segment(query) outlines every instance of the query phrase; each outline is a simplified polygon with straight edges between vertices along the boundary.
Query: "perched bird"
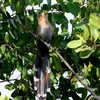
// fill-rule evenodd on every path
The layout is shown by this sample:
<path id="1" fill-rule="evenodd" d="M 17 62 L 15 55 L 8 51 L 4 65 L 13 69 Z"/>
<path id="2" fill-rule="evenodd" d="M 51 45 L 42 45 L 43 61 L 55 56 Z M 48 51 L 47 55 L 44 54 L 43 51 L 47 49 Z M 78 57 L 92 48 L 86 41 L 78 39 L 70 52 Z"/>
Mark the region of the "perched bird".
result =
<path id="1" fill-rule="evenodd" d="M 38 39 L 37 41 L 37 45 L 38 49 L 35 63 L 34 68 L 34 89 L 37 90 L 37 96 L 39 99 L 40 100 L 46 100 L 46 95 L 48 91 L 49 93 L 50 89 L 50 71 L 51 69 L 50 64 L 49 49 L 47 46 Z M 37 36 L 41 39 L 48 43 L 49 44 L 51 44 L 52 39 L 54 34 L 54 30 L 53 28 L 48 20 L 48 13 L 46 12 L 42 12 L 39 17 L 38 20 L 38 25 Z"/>

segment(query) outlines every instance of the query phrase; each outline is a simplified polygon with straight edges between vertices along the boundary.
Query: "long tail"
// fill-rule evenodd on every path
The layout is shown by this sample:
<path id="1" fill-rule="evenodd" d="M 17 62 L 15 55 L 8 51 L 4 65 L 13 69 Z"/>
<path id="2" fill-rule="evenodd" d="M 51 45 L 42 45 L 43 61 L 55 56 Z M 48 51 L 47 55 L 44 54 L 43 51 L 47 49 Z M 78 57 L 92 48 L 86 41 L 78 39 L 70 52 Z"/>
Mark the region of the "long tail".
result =
<path id="1" fill-rule="evenodd" d="M 38 44 L 38 50 L 36 60 L 34 67 L 34 89 L 37 90 L 37 95 L 39 98 L 39 100 L 46 100 L 46 97 L 47 91 L 50 91 L 50 62 L 49 53 L 49 49 L 44 44 L 39 41 Z"/>

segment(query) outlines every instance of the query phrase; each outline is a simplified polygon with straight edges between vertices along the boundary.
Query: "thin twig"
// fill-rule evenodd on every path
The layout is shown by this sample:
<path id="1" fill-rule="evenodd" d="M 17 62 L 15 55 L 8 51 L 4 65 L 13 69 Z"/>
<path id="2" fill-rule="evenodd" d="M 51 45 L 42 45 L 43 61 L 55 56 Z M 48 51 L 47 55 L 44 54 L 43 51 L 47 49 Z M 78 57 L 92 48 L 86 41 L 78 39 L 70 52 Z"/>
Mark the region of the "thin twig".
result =
<path id="1" fill-rule="evenodd" d="M 12 79 L 8 80 L 1 80 L 0 83 L 6 82 L 9 81 L 7 82 L 18 80 L 16 79 Z"/>
<path id="2" fill-rule="evenodd" d="M 93 92 L 91 88 L 88 87 L 76 73 L 67 62 L 61 55 L 60 53 L 51 46 L 41 39 L 34 34 L 35 33 L 25 27 L 22 23 L 20 23 L 17 19 L 13 18 L 16 22 L 17 22 L 26 30 L 36 38 L 38 39 L 48 47 L 52 49 L 59 57 L 64 63 L 66 66 L 67 68 L 68 66 L 68 68 L 76 77 L 83 86 L 92 94 L 93 98 L 97 99 L 95 100 L 100 100 L 99 96 L 98 96 Z"/>

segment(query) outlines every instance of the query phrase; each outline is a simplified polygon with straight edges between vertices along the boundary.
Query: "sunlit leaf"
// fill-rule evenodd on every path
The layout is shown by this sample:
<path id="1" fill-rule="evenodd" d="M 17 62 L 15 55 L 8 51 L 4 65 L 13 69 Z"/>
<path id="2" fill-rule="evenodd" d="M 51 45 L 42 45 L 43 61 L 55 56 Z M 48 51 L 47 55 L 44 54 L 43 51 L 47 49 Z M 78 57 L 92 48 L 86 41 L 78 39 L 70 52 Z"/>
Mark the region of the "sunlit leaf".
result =
<path id="1" fill-rule="evenodd" d="M 1 46 L 1 50 L 2 54 L 4 54 L 6 49 L 6 45 L 4 44 L 2 45 Z"/>
<path id="2" fill-rule="evenodd" d="M 100 17 L 95 14 L 97 13 L 91 13 L 90 16 L 90 20 L 89 18 L 90 25 L 94 26 L 96 29 L 100 29 Z"/>
<path id="3" fill-rule="evenodd" d="M 90 57 L 90 56 L 95 50 L 91 48 L 90 50 L 87 50 L 80 52 L 80 56 L 82 59 L 86 59 L 86 58 Z"/>
<path id="4" fill-rule="evenodd" d="M 11 90 L 15 89 L 16 85 L 14 84 L 7 84 L 5 87 L 6 89 Z"/>
<path id="5" fill-rule="evenodd" d="M 69 48 L 76 48 L 82 45 L 83 44 L 82 40 L 74 40 L 70 41 L 67 45 Z"/>
<path id="6" fill-rule="evenodd" d="M 57 78 L 56 80 L 54 74 L 51 70 L 50 76 L 51 80 L 51 83 L 52 81 L 54 85 L 55 84 L 57 83 Z"/>
<path id="7" fill-rule="evenodd" d="M 83 24 L 83 29 L 84 31 L 83 36 L 85 40 L 88 40 L 89 38 L 89 31 L 88 26 L 84 25 Z"/>
<path id="8" fill-rule="evenodd" d="M 98 30 L 92 25 L 90 25 L 91 33 L 95 41 L 98 39 L 99 35 Z"/>
<path id="9" fill-rule="evenodd" d="M 80 47 L 76 49 L 75 48 L 75 52 L 78 52 L 76 53 L 88 50 L 91 50 L 91 47 L 83 46 Z"/>
<path id="10" fill-rule="evenodd" d="M 96 68 L 96 75 L 99 79 L 100 77 L 100 68 Z"/>

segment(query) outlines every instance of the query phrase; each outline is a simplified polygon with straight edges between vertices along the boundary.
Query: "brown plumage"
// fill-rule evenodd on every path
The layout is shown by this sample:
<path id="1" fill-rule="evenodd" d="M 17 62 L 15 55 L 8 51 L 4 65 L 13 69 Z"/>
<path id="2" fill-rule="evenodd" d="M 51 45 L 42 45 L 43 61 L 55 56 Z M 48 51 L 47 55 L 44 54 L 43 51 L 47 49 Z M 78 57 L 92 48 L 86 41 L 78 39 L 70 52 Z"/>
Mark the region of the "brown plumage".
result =
<path id="1" fill-rule="evenodd" d="M 37 44 L 38 48 L 36 59 L 34 67 L 34 89 L 37 90 L 37 95 L 39 99 L 40 100 L 46 100 L 46 94 L 49 90 L 50 92 L 50 69 L 51 71 L 50 64 L 49 49 L 48 47 L 39 40 L 37 40 Z M 49 21 L 48 20 L 48 14 L 46 12 L 42 12 L 39 17 L 38 20 L 38 28 L 37 33 L 38 37 L 42 39 L 49 44 L 51 43 L 54 31 Z"/>

